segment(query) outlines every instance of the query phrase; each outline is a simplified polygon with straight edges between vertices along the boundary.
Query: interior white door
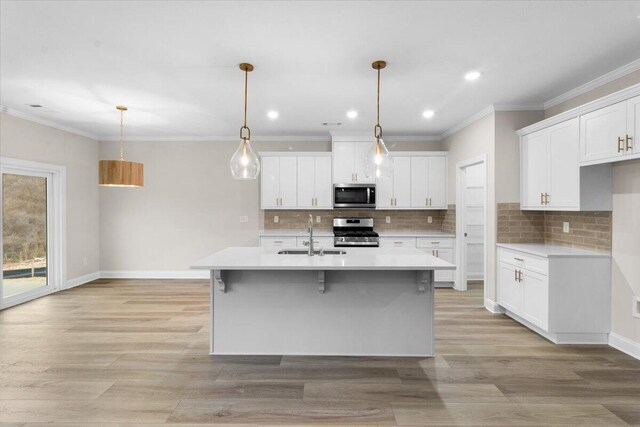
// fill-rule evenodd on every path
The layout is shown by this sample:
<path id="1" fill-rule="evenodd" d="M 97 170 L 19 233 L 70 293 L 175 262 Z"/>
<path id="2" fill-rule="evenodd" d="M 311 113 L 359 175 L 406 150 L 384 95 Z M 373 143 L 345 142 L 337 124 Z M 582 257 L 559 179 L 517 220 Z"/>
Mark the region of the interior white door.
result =
<path id="1" fill-rule="evenodd" d="M 546 207 L 561 209 L 580 209 L 580 171 L 578 163 L 579 137 L 579 117 L 549 128 L 549 163 L 548 194 Z"/>
<path id="2" fill-rule="evenodd" d="M 410 179 L 411 183 L 411 207 L 418 208 L 428 208 L 429 188 L 429 158 L 425 156 L 426 157 L 411 157 L 411 177 Z"/>
<path id="3" fill-rule="evenodd" d="M 331 170 L 332 166 L 331 157 L 315 157 L 315 188 L 316 208 L 323 208 L 332 209 L 332 179 Z"/>
<path id="4" fill-rule="evenodd" d="M 464 226 L 466 253 L 466 280 L 484 280 L 484 239 L 485 219 L 484 215 L 485 211 L 485 198 L 486 164 L 483 162 L 467 166 L 464 170 L 463 196 L 464 204 L 460 209 L 464 209 Z"/>
<path id="5" fill-rule="evenodd" d="M 262 209 L 275 209 L 279 208 L 280 188 L 280 161 L 279 157 L 271 156 L 266 156 L 261 159 L 261 201 Z"/>
<path id="6" fill-rule="evenodd" d="M 351 142 L 340 141 L 333 143 L 333 183 L 350 183 L 355 181 L 355 170 L 356 154 L 355 143 Z"/>
<path id="7" fill-rule="evenodd" d="M 407 208 L 411 207 L 411 157 L 405 156 L 394 157 L 393 188 L 394 207 L 399 208 Z"/>
<path id="8" fill-rule="evenodd" d="M 367 141 L 365 142 L 355 142 L 355 166 L 356 181 L 359 183 L 373 183 L 377 180 L 375 176 L 366 177 L 366 169 L 367 155 L 369 151 L 373 146 L 373 141 Z"/>
<path id="9" fill-rule="evenodd" d="M 625 154 L 634 153 L 640 153 L 640 142 L 637 141 L 640 136 L 640 96 L 638 96 L 627 100 L 627 135 L 625 135 Z"/>
<path id="10" fill-rule="evenodd" d="M 499 273 L 498 278 L 499 282 L 498 295 L 499 304 L 503 307 L 513 312 L 521 313 L 523 294 L 521 282 L 518 281 L 517 268 L 509 264 L 501 262 L 499 265 Z"/>
<path id="11" fill-rule="evenodd" d="M 297 157 L 297 206 L 300 207 L 311 208 L 315 206 L 315 191 L 316 183 L 315 162 L 316 158 L 312 157 Z"/>
<path id="12" fill-rule="evenodd" d="M 296 157 L 280 157 L 279 179 L 280 197 L 280 207 L 289 207 L 289 208 L 297 206 L 297 161 Z"/>
<path id="13" fill-rule="evenodd" d="M 547 128 L 540 131 L 524 136 L 522 140 L 522 177 L 523 181 L 522 186 L 523 191 L 522 198 L 522 206 L 526 208 L 543 207 L 543 194 L 548 191 L 548 163 L 549 159 L 548 146 L 549 134 Z"/>
<path id="14" fill-rule="evenodd" d="M 447 209 L 446 196 L 446 158 L 441 156 L 435 156 L 433 157 L 429 157 L 428 178 L 429 206 L 430 208 Z"/>
<path id="15" fill-rule="evenodd" d="M 618 103 L 592 112 L 584 115 L 580 116 L 580 161 L 584 162 L 609 159 L 624 155 L 624 139 L 626 130 L 627 110 L 627 101 L 623 101 Z"/>

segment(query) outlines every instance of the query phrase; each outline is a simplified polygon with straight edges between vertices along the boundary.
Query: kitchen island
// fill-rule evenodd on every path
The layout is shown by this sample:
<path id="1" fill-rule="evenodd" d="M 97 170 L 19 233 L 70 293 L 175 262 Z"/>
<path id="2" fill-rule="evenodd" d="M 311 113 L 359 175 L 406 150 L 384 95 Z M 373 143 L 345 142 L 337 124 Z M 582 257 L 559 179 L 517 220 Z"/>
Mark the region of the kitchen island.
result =
<path id="1" fill-rule="evenodd" d="M 343 253 L 309 256 L 305 254 L 282 254 L 282 248 L 232 247 L 215 253 L 195 263 L 191 268 L 210 270 L 211 288 L 210 354 L 275 355 L 434 356 L 433 271 L 455 269 L 454 265 L 419 250 L 410 248 L 358 248 L 330 249 Z"/>

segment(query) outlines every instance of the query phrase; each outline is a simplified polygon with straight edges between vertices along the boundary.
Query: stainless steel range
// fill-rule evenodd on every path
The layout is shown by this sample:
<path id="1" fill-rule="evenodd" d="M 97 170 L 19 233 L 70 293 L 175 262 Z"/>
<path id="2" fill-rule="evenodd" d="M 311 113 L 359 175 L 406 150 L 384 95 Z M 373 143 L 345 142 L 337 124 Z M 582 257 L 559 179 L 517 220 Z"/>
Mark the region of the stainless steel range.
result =
<path id="1" fill-rule="evenodd" d="M 334 242 L 334 247 L 352 247 L 356 246 L 367 247 L 379 247 L 379 234 L 373 231 L 373 218 L 368 218 L 348 217 L 346 218 L 334 218 L 333 222 Z"/>

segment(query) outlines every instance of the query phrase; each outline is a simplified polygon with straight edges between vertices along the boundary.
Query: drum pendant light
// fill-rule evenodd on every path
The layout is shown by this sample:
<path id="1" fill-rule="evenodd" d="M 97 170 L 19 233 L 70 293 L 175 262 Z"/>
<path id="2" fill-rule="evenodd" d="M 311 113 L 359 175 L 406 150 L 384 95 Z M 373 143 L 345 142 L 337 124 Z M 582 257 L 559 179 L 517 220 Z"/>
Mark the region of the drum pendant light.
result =
<path id="1" fill-rule="evenodd" d="M 386 67 L 386 61 L 376 61 L 372 63 L 372 68 L 377 70 L 377 120 L 374 129 L 374 136 L 375 140 L 374 144 L 367 154 L 365 161 L 365 175 L 369 178 L 391 177 L 393 173 L 393 161 L 386 147 L 382 138 L 383 130 L 380 124 L 380 70 Z"/>
<path id="2" fill-rule="evenodd" d="M 99 186 L 127 187 L 144 187 L 144 168 L 142 163 L 128 161 L 124 159 L 124 140 L 123 117 L 123 112 L 128 110 L 124 105 L 115 107 L 120 111 L 120 160 L 99 160 Z"/>
<path id="3" fill-rule="evenodd" d="M 230 168 L 233 178 L 242 180 L 255 179 L 258 177 L 260 170 L 260 164 L 258 156 L 253 150 L 250 143 L 251 132 L 247 124 L 247 109 L 248 87 L 248 73 L 254 70 L 253 65 L 246 63 L 242 63 L 238 66 L 245 73 L 244 108 L 244 120 L 243 125 L 240 129 L 240 143 L 238 148 L 230 159 Z"/>

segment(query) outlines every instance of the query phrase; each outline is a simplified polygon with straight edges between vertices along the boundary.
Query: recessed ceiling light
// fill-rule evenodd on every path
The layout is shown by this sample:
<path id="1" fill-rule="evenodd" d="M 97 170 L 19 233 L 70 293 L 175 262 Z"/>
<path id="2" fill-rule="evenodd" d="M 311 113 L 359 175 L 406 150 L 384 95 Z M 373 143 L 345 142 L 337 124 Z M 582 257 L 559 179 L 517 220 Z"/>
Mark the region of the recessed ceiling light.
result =
<path id="1" fill-rule="evenodd" d="M 480 72 L 476 71 L 470 71 L 465 75 L 465 79 L 469 81 L 473 81 L 478 79 L 480 76 Z"/>
<path id="2" fill-rule="evenodd" d="M 434 115 L 434 111 L 432 110 L 427 110 L 423 112 L 423 117 L 428 119 L 433 117 Z"/>
<path id="3" fill-rule="evenodd" d="M 279 117 L 279 113 L 276 111 L 269 111 L 267 114 L 267 116 L 271 119 L 275 119 Z"/>
<path id="4" fill-rule="evenodd" d="M 357 117 L 358 116 L 358 112 L 354 110 L 351 110 L 347 112 L 347 117 L 351 119 L 353 119 Z"/>

